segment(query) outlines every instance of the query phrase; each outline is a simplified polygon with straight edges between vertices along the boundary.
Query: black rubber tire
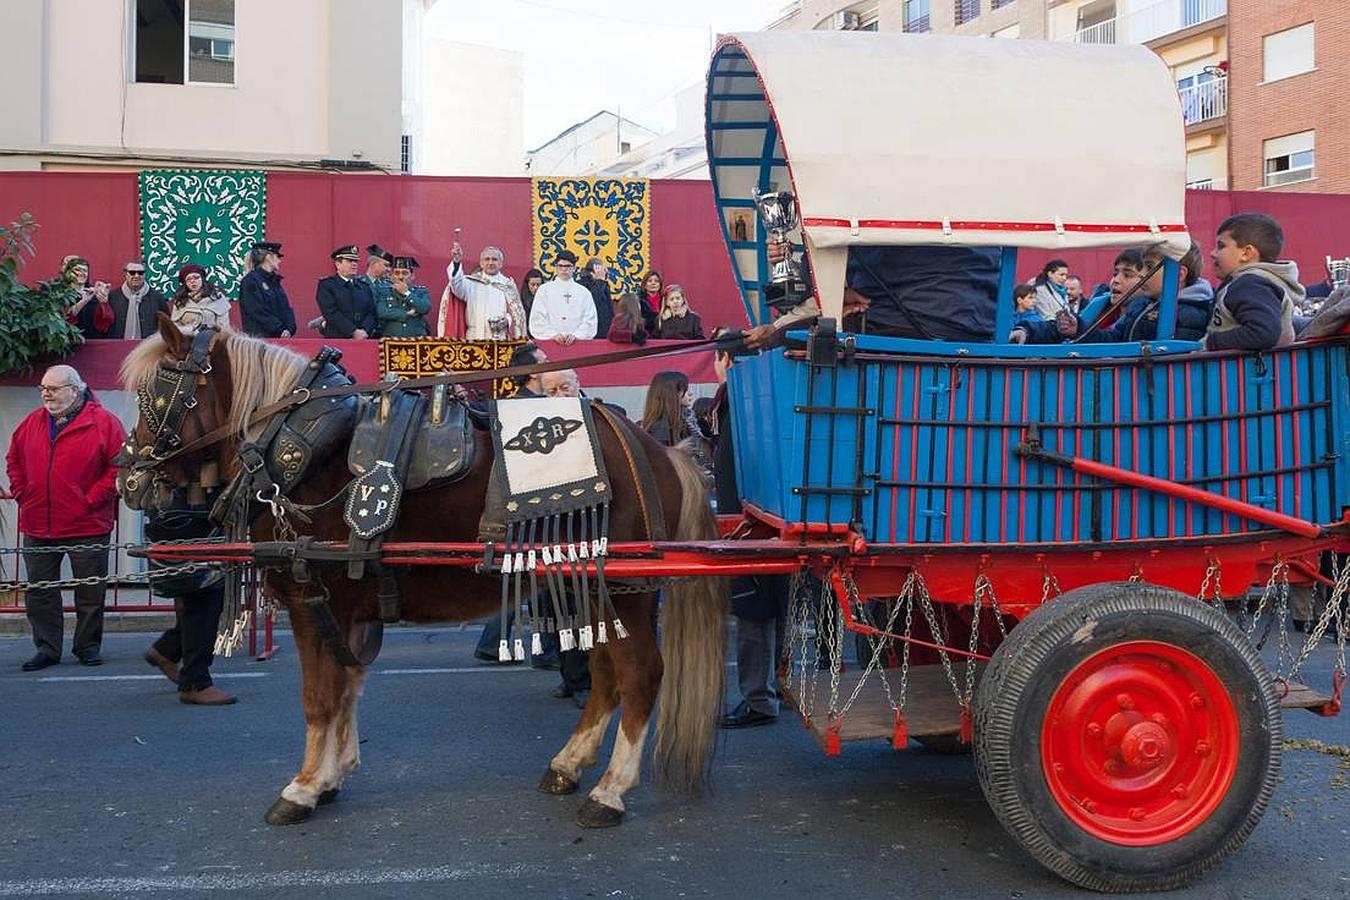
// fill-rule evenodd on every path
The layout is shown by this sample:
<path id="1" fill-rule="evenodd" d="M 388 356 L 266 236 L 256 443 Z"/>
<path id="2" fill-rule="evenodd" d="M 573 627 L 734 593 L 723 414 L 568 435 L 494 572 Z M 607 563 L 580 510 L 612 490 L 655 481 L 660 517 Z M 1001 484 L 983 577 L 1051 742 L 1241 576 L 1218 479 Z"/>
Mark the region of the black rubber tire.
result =
<path id="1" fill-rule="evenodd" d="M 1191 597 L 1153 585 L 1126 582 L 1090 586 L 1072 591 L 1037 609 L 1012 630 L 983 673 L 975 700 L 975 759 L 981 787 L 997 818 L 1014 839 L 1044 866 L 1074 885 L 1103 892 L 1161 891 L 1183 887 L 1219 863 L 1243 843 L 1261 819 L 1279 775 L 1283 720 L 1271 676 L 1246 637 L 1227 617 Z M 1132 847 L 1106 841 L 1086 832 L 1065 815 L 1047 785 L 1041 758 L 1041 724 L 1055 691 L 1074 666 L 1103 649 L 1132 640 L 1153 640 L 1176 645 L 1203 659 L 1226 685 L 1237 717 L 1239 762 L 1232 783 L 1216 808 L 1202 824 L 1176 840 L 1156 846 Z"/>

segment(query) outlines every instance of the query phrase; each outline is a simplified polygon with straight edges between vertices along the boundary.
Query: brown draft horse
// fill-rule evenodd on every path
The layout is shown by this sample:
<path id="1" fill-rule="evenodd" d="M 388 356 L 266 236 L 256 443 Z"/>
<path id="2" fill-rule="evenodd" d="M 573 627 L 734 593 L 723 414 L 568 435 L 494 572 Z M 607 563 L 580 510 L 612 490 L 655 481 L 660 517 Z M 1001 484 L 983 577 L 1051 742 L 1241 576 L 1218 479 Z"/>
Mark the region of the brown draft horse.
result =
<path id="1" fill-rule="evenodd" d="M 625 793 L 639 782 L 648 723 L 660 693 L 652 762 L 659 779 L 676 788 L 695 793 L 706 777 L 723 689 L 726 612 L 724 579 L 679 580 L 665 592 L 659 650 L 652 627 L 653 593 L 614 593 L 613 603 L 630 636 L 596 645 L 590 657 L 593 690 L 572 736 L 549 764 L 538 786 L 545 793 L 566 794 L 577 790 L 582 769 L 595 763 L 611 717 L 620 709 L 619 729 L 608 767 L 577 814 L 578 824 L 594 827 L 617 825 L 623 816 Z M 366 674 L 361 667 L 343 667 L 317 632 L 315 620 L 301 599 L 316 587 L 297 584 L 285 570 L 267 569 L 264 588 L 288 609 L 301 665 L 306 744 L 300 769 L 265 815 L 271 825 L 304 821 L 317 806 L 335 799 L 345 777 L 360 765 L 355 705 Z M 282 347 L 226 330 L 211 340 L 209 373 L 198 376 L 193 415 L 183 417 L 181 439 L 185 443 L 228 422 L 234 437 L 162 464 L 163 472 L 180 487 L 205 463 L 215 462 L 228 481 L 239 465 L 235 451 L 252 412 L 290 393 L 309 361 Z M 489 434 L 478 432 L 476 459 L 467 477 L 450 485 L 407 495 L 389 541 L 474 542 L 493 456 Z M 500 610 L 500 580 L 460 569 L 413 565 L 398 571 L 402 619 L 415 623 L 455 622 L 486 618 Z M 668 534 L 679 539 L 713 538 L 715 526 L 698 470 L 682 451 L 668 451 L 642 433 L 641 451 L 646 453 L 659 485 Z M 595 417 L 613 493 L 609 536 L 612 541 L 643 539 L 637 489 L 618 439 L 602 416 Z M 344 564 L 315 565 L 314 572 L 331 590 L 330 607 L 341 629 L 355 640 L 378 618 L 375 579 L 347 581 Z M 192 343 L 162 317 L 161 330 L 134 349 L 122 367 L 123 382 L 133 391 L 161 365 L 183 359 Z M 329 458 L 317 461 L 291 497 L 298 504 L 319 504 L 340 493 L 349 480 L 345 437 Z M 303 529 L 318 540 L 346 541 L 340 501 L 313 512 L 313 523 Z M 254 540 L 274 540 L 274 520 L 266 510 L 252 523 Z M 152 444 L 143 408 L 133 437 Z"/>

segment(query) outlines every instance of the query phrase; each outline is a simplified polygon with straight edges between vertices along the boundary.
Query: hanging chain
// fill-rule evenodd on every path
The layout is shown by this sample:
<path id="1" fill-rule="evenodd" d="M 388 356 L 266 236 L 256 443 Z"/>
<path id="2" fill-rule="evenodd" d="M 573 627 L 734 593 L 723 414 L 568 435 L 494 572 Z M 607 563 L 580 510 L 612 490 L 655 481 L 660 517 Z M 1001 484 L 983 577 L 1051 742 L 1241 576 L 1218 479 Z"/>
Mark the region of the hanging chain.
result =
<path id="1" fill-rule="evenodd" d="M 1056 577 L 1047 566 L 1044 570 L 1043 585 L 1041 604 L 1044 605 L 1050 601 L 1052 597 L 1052 591 L 1055 598 L 1062 594 L 1062 590 Z"/>
<path id="2" fill-rule="evenodd" d="M 1338 652 L 1336 670 L 1343 675 L 1346 670 L 1346 639 L 1347 611 L 1342 608 L 1347 601 L 1347 590 L 1350 590 L 1350 566 L 1346 566 L 1338 575 L 1335 587 L 1327 604 L 1323 609 L 1316 623 L 1296 657 L 1285 679 L 1290 681 L 1297 676 L 1306 661 L 1323 637 L 1333 618 L 1336 619 L 1339 632 L 1337 638 Z"/>
<path id="3" fill-rule="evenodd" d="M 848 698 L 834 717 L 841 718 L 847 713 L 861 692 L 864 684 L 873 671 L 879 671 L 886 697 L 893 711 L 898 711 L 902 708 L 896 706 L 884 667 L 880 663 L 883 653 L 893 640 L 891 636 L 901 607 L 898 597 L 889 614 L 884 630 L 885 634 L 879 636 L 869 635 L 873 652 Z M 849 572 L 844 572 L 842 576 L 844 581 L 847 598 L 861 622 L 865 614 L 858 593 L 856 585 Z M 907 677 L 906 671 L 902 675 L 902 704 L 903 700 L 904 681 Z M 875 624 L 868 620 L 867 624 Z"/>
<path id="4" fill-rule="evenodd" d="M 1207 566 L 1197 598 L 1222 610 L 1224 605 L 1221 588 L 1221 567 L 1217 559 L 1211 558 Z"/>
<path id="5" fill-rule="evenodd" d="M 72 588 L 105 584 L 112 586 L 143 587 L 150 586 L 152 578 L 170 577 L 216 567 L 216 563 L 198 563 L 194 562 L 147 572 L 123 576 L 109 575 L 97 575 L 77 578 L 8 583 L 16 588 L 28 591 L 36 590 Z"/>

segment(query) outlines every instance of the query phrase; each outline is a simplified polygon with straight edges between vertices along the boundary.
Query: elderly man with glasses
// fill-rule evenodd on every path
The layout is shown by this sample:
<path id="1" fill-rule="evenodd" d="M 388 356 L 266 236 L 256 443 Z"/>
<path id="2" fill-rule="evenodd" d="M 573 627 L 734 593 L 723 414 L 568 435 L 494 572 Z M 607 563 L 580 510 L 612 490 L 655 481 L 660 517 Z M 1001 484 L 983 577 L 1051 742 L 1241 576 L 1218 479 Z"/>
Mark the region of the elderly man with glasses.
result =
<path id="1" fill-rule="evenodd" d="M 126 436 L 119 419 L 101 406 L 73 367 L 58 364 L 44 372 L 39 390 L 42 404 L 23 420 L 13 434 L 6 459 L 10 488 L 0 494 L 18 502 L 18 530 L 22 536 L 28 582 L 58 580 L 63 556 L 69 557 L 74 578 L 107 577 L 108 543 L 117 511 L 116 468 L 113 462 Z M 60 662 L 63 642 L 63 614 L 61 592 L 54 588 L 29 587 L 26 593 L 26 611 L 37 653 L 21 667 L 26 671 L 37 671 Z M 100 665 L 106 581 L 77 586 L 74 591 L 77 616 L 72 648 L 74 656 L 85 666 Z M 71 545 L 86 545 L 88 549 L 60 549 Z"/>
<path id="2" fill-rule="evenodd" d="M 169 303 L 163 295 L 148 284 L 146 268 L 143 262 L 134 259 L 124 266 L 124 283 L 118 290 L 112 292 L 108 299 L 114 313 L 114 321 L 112 327 L 104 337 L 114 339 L 139 340 L 154 334 L 157 329 L 157 314 L 162 312 L 168 315 L 170 311 Z"/>

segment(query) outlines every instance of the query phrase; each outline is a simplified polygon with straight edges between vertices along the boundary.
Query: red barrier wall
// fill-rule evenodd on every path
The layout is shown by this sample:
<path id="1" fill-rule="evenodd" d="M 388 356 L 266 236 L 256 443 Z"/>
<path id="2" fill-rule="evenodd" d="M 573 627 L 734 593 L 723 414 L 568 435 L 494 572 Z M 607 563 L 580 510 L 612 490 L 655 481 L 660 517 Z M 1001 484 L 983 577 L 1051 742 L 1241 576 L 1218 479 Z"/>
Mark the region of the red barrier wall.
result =
<path id="1" fill-rule="evenodd" d="M 331 271 L 328 253 L 340 243 L 375 243 L 419 257 L 420 279 L 439 298 L 455 226 L 462 229 L 461 240 L 471 257 L 486 243 L 500 244 L 506 255 L 506 272 L 518 280 L 531 263 L 530 180 L 515 178 L 326 175 L 299 173 L 268 174 L 267 237 L 285 243 L 287 288 L 301 323 L 316 314 L 313 293 L 315 280 Z M 0 220 L 8 222 L 27 209 L 41 223 L 36 254 L 25 275 L 32 280 L 52 276 L 65 253 L 77 252 L 90 259 L 94 276 L 117 284 L 123 262 L 138 255 L 138 205 L 135 173 L 84 173 L 0 172 Z M 659 179 L 651 183 L 652 262 L 669 283 L 681 283 L 706 325 L 746 322 L 716 219 L 709 182 Z M 1188 225 L 1206 253 L 1212 248 L 1215 227 L 1226 216 L 1245 209 L 1269 212 L 1284 224 L 1287 257 L 1297 261 L 1305 284 L 1322 279 L 1324 257 L 1350 255 L 1350 196 L 1299 193 L 1194 191 L 1187 198 Z M 1114 250 L 1065 253 L 1024 252 L 1019 262 L 1019 275 L 1030 279 L 1048 259 L 1061 254 L 1088 285 L 1108 279 Z"/>
<path id="2" fill-rule="evenodd" d="M 375 244 L 419 258 L 419 281 L 428 286 L 437 302 L 446 282 L 445 270 L 456 226 L 467 255 L 474 257 L 489 242 L 504 249 L 506 272 L 518 281 L 532 263 L 530 179 L 518 178 L 397 176 L 391 177 L 272 172 L 267 178 L 267 237 L 284 243 L 286 288 L 301 324 L 317 314 L 313 289 L 318 278 L 331 273 L 330 251 L 342 243 Z M 28 280 L 53 277 L 64 255 L 77 252 L 90 260 L 93 277 L 118 285 L 125 260 L 139 256 L 138 198 L 135 173 L 74 173 L 0 172 L 0 221 L 10 222 L 26 209 L 40 222 L 36 255 L 24 273 Z M 669 282 L 679 282 L 706 325 L 746 323 L 717 227 L 709 181 L 658 180 L 651 183 L 651 261 Z"/>

